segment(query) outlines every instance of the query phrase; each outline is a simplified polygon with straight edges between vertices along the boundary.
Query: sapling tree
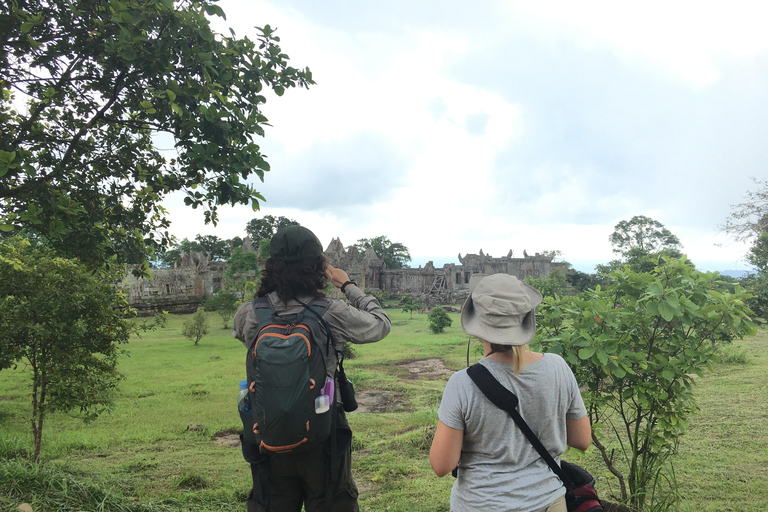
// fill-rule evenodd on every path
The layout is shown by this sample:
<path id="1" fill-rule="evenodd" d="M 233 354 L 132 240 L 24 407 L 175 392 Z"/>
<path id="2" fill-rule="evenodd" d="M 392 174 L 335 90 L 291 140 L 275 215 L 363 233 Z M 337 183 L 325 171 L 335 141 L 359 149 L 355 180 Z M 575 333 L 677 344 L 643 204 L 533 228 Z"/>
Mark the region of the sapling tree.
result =
<path id="1" fill-rule="evenodd" d="M 410 312 L 410 317 L 412 320 L 412 313 L 419 310 L 424 308 L 424 304 L 416 297 L 412 295 L 408 294 L 404 294 L 401 298 L 401 302 L 402 312 Z"/>
<path id="2" fill-rule="evenodd" d="M 209 331 L 209 325 L 205 309 L 203 307 L 199 307 L 191 317 L 183 323 L 182 335 L 188 339 L 194 341 L 195 346 Z"/>
<path id="3" fill-rule="evenodd" d="M 26 239 L 11 238 L 0 244 L 0 370 L 21 365 L 27 368 L 31 386 L 32 413 L 30 423 L 34 444 L 33 459 L 38 459 L 41 449 L 43 432 L 47 415 L 56 412 L 72 413 L 89 422 L 112 406 L 113 392 L 122 376 L 117 371 L 120 344 L 128 341 L 132 324 L 122 316 L 126 301 L 119 289 L 111 284 L 121 277 L 113 272 L 97 276 L 77 261 L 56 257 L 51 251 L 35 249 Z"/>
<path id="4" fill-rule="evenodd" d="M 638 511 L 652 510 L 659 502 L 675 493 L 660 492 L 660 476 L 670 463 L 678 442 L 696 408 L 693 391 L 696 376 L 702 376 L 717 354 L 711 341 L 725 330 L 740 336 L 757 332 L 744 301 L 749 295 L 737 285 L 729 292 L 731 284 L 718 280 L 718 273 L 700 273 L 687 263 L 684 256 L 678 259 L 659 256 L 652 272 L 639 273 L 627 267 L 613 271 L 608 289 L 597 288 L 581 295 L 558 298 L 547 297 L 537 311 L 537 340 L 548 351 L 561 354 L 571 367 L 583 391 L 593 429 L 593 441 L 609 470 L 618 479 L 619 499 Z"/>

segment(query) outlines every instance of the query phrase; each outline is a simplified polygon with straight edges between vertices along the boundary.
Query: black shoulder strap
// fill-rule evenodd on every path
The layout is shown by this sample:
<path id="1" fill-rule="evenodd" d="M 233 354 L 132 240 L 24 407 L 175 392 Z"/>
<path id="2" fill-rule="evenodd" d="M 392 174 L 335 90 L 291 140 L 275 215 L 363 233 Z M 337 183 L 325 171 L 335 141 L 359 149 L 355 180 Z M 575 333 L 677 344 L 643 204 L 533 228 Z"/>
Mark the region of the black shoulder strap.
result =
<path id="1" fill-rule="evenodd" d="M 308 305 L 296 299 L 305 309 L 315 315 L 326 331 L 326 355 L 330 356 L 330 350 L 333 349 L 336 354 L 337 360 L 338 362 L 339 355 L 337 351 L 330 326 L 324 316 L 331 305 L 331 301 L 326 298 L 317 298 L 312 300 Z"/>
<path id="2" fill-rule="evenodd" d="M 257 316 L 260 325 L 264 324 L 267 321 L 273 316 L 274 310 L 267 296 L 262 297 L 254 298 L 252 302 L 254 311 Z"/>
<path id="3" fill-rule="evenodd" d="M 558 476 L 568 489 L 572 490 L 573 484 L 560 467 L 522 417 L 517 409 L 519 400 L 516 395 L 506 388 L 494 378 L 486 367 L 481 364 L 477 363 L 467 368 L 467 373 L 473 381 L 488 399 L 495 405 L 509 414 L 522 432 L 554 473 Z"/>

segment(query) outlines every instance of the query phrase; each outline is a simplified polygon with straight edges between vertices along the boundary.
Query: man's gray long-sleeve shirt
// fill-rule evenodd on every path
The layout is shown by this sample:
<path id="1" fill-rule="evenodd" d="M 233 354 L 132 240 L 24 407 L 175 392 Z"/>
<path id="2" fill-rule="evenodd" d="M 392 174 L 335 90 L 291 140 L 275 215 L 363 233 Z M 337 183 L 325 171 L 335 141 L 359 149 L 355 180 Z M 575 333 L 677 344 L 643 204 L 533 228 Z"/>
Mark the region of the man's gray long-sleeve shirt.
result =
<path id="1" fill-rule="evenodd" d="M 355 285 L 348 285 L 344 291 L 349 303 L 339 299 L 330 299 L 332 304 L 324 316 L 331 328 L 337 350 L 341 350 L 344 343 L 367 343 L 379 341 L 388 335 L 392 326 L 389 318 L 375 297 L 366 294 Z M 252 301 L 248 301 L 239 307 L 233 322 L 232 336 L 238 339 L 247 347 L 255 338 L 259 330 L 258 319 L 253 309 Z M 301 312 L 304 308 L 297 300 L 291 300 L 286 304 L 279 300 L 277 293 L 273 292 L 267 295 L 271 303 L 277 313 L 295 314 Z M 313 297 L 298 297 L 305 304 L 311 301 Z"/>

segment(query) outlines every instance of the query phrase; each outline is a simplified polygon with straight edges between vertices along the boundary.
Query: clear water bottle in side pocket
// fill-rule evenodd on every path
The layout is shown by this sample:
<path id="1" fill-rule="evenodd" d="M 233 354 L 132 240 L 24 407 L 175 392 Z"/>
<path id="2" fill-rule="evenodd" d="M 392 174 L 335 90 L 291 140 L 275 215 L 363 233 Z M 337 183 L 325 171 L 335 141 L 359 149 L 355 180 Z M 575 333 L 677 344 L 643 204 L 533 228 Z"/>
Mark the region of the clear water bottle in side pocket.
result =
<path id="1" fill-rule="evenodd" d="M 251 407 L 247 380 L 240 381 L 240 389 L 238 397 L 238 410 L 243 413 L 247 414 L 251 414 Z"/>

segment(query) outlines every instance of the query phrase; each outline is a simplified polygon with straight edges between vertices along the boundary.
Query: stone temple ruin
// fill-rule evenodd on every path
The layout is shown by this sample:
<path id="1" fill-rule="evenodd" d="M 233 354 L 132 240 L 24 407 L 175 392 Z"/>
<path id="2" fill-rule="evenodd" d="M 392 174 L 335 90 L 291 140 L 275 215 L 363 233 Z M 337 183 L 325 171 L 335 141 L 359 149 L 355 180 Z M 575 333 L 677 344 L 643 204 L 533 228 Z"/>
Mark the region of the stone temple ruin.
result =
<path id="1" fill-rule="evenodd" d="M 345 270 L 362 289 L 381 290 L 393 297 L 399 297 L 406 293 L 417 296 L 428 305 L 458 303 L 468 295 L 468 284 L 472 274 L 486 274 L 507 273 L 523 280 L 529 277 L 544 278 L 554 269 L 567 267 L 567 263 L 553 262 L 552 256 L 537 254 L 530 256 L 524 251 L 523 258 L 513 257 L 512 250 L 504 257 L 493 257 L 483 253 L 458 255 L 459 264 L 446 264 L 437 269 L 430 261 L 423 268 L 387 269 L 382 259 L 371 249 L 361 254 L 354 246 L 346 250 L 340 240 L 335 237 L 324 252 L 332 265 Z M 150 268 L 153 279 L 137 278 L 131 275 L 126 278 L 128 303 L 142 315 L 151 315 L 163 310 L 173 313 L 185 313 L 194 312 L 204 300 L 222 287 L 227 266 L 225 262 L 212 262 L 202 253 L 190 253 L 184 257 L 180 266 L 175 268 Z M 243 244 L 245 250 L 254 250 L 250 240 L 246 239 Z M 258 276 L 248 276 L 254 280 Z"/>

